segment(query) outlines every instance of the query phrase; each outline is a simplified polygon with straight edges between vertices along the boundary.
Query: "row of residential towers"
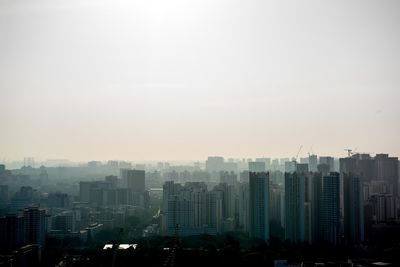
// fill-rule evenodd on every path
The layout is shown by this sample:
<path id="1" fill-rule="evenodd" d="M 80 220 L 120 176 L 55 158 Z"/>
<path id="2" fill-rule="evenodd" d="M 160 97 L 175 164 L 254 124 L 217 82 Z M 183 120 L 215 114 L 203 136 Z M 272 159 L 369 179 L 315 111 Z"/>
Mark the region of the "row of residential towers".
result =
<path id="1" fill-rule="evenodd" d="M 248 183 L 244 182 L 235 185 L 224 182 L 219 184 L 209 191 L 205 183 L 201 182 L 189 182 L 184 185 L 169 181 L 165 183 L 163 188 L 162 227 L 163 234 L 172 235 L 177 233 L 182 235 L 213 234 L 235 230 L 239 228 L 248 233 L 250 237 L 268 241 L 271 235 L 270 224 L 277 216 L 282 216 L 283 227 L 285 231 L 285 239 L 294 242 L 305 242 L 312 243 L 320 241 L 325 241 L 335 244 L 343 241 L 349 243 L 358 243 L 364 240 L 362 188 L 360 179 L 357 175 L 345 174 L 341 177 L 339 173 L 335 172 L 324 173 L 320 172 L 297 172 L 285 173 L 284 186 L 284 191 L 274 188 L 274 184 L 269 182 L 269 172 L 250 172 Z M 343 179 L 343 194 L 341 194 L 341 179 Z"/>

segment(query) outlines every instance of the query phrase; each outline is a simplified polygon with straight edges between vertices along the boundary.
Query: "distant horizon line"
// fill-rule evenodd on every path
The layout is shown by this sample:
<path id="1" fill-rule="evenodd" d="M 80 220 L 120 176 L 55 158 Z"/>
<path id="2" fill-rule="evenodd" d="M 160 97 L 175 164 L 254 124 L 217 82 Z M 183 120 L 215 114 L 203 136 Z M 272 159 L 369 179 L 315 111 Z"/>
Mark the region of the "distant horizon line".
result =
<path id="1" fill-rule="evenodd" d="M 135 163 L 138 164 L 167 162 L 170 163 L 189 163 L 204 162 L 210 157 L 222 157 L 225 161 L 232 160 L 235 162 L 254 160 L 260 159 L 264 158 L 273 160 L 276 159 L 280 160 L 284 159 L 288 159 L 291 161 L 296 157 L 292 156 L 284 156 L 280 157 L 272 156 L 263 156 L 241 157 L 236 157 L 220 155 L 210 155 L 202 159 L 87 159 L 77 160 L 66 158 L 49 158 L 45 159 L 37 158 L 33 156 L 29 156 L 18 159 L 7 159 L 7 157 L 1 157 L 0 164 L 4 164 L 11 163 L 13 164 L 22 163 L 27 159 L 32 158 L 36 164 L 52 161 L 57 162 L 57 161 L 75 164 L 83 164 L 91 162 L 95 162 L 106 163 L 114 161 L 119 162 Z M 319 157 L 333 157 L 334 159 L 347 158 L 349 155 L 336 156 L 323 154 L 319 155 L 315 153 L 311 153 L 306 156 L 298 156 L 297 159 L 305 159 L 312 155 Z M 368 155 L 372 157 L 381 154 L 385 154 L 391 157 L 395 157 L 399 158 L 399 156 L 384 152 L 374 153 L 358 152 L 351 155 Z"/>

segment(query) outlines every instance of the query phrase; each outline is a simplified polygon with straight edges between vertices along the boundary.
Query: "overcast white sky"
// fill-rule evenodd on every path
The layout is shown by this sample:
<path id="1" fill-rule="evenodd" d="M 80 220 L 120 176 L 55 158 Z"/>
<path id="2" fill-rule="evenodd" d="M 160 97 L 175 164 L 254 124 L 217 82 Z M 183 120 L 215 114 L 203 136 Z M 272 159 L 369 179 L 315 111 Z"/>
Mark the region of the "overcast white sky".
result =
<path id="1" fill-rule="evenodd" d="M 20 159 L 28 155 L 38 159 L 67 158 L 74 160 L 106 159 L 155 160 L 161 159 L 178 160 L 204 159 L 208 155 L 222 155 L 227 157 L 294 156 L 300 144 L 304 146 L 301 156 L 305 156 L 312 146 L 315 153 L 323 155 L 345 156 L 344 148 L 357 148 L 361 152 L 386 152 L 400 157 L 400 1 L 290 1 L 148 0 L 142 1 L 102 0 L 0 0 L 0 159 Z"/>

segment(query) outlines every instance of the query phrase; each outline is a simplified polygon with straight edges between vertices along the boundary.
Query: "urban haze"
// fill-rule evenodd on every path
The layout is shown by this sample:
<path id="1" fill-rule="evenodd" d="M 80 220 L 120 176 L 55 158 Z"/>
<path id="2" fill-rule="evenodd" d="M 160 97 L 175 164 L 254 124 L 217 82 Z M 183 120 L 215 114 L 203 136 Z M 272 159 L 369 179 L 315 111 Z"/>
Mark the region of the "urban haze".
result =
<path id="1" fill-rule="evenodd" d="M 97 266 L 317 266 L 400 266 L 400 104 L 400 1 L 270 1 L 96 0 L 0 0 L 0 266 Z"/>

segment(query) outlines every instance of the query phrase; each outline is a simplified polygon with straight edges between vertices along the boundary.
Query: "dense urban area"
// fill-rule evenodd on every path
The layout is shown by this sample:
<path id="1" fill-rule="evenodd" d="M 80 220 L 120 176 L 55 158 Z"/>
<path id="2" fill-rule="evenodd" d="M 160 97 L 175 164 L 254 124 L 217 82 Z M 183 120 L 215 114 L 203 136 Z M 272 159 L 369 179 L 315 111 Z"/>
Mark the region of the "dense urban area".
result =
<path id="1" fill-rule="evenodd" d="M 0 266 L 133 266 L 179 266 L 202 266 L 213 263 L 230 266 L 353 266 L 394 266 L 400 264 L 399 181 L 399 159 L 385 154 L 370 155 L 348 151 L 348 156 L 340 158 L 310 154 L 304 158 L 287 158 L 225 159 L 221 157 L 210 157 L 204 162 L 177 163 L 159 162 L 136 163 L 121 161 L 75 163 L 64 160 L 54 160 L 38 163 L 32 158 L 0 166 L 0 243 L 1 247 Z"/>

